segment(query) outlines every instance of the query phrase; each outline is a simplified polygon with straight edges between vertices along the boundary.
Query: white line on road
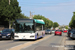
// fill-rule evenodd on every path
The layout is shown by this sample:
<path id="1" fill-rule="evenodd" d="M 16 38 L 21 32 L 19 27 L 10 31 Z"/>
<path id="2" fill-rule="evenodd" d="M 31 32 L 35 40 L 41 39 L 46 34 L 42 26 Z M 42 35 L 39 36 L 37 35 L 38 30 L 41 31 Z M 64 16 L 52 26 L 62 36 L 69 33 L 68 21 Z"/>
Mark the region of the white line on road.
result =
<path id="1" fill-rule="evenodd" d="M 56 45 L 52 45 L 52 47 L 65 47 L 63 45 L 59 46 Z"/>

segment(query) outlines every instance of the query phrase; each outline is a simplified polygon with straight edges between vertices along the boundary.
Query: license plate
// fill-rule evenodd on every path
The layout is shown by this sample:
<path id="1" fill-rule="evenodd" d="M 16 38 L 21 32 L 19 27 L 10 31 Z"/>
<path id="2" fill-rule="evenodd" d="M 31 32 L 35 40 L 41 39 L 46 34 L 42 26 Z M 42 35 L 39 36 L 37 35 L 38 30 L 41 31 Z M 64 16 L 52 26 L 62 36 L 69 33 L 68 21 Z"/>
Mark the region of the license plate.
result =
<path id="1" fill-rule="evenodd" d="M 2 38 L 6 38 L 6 36 L 2 36 Z"/>
<path id="2" fill-rule="evenodd" d="M 57 34 L 59 34 L 58 32 Z"/>

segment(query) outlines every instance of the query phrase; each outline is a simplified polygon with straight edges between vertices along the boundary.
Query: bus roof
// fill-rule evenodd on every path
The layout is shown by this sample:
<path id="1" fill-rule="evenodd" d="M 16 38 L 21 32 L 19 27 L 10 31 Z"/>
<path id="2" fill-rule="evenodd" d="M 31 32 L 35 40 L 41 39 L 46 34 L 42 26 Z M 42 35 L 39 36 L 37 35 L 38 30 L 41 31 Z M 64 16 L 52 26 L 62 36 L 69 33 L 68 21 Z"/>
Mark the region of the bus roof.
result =
<path id="1" fill-rule="evenodd" d="M 16 21 L 20 20 L 33 20 L 37 23 L 44 24 L 46 23 L 42 20 L 38 19 L 16 19 Z M 23 22 L 24 21 L 22 21 L 22 22 Z"/>
<path id="2" fill-rule="evenodd" d="M 45 22 L 43 20 L 35 19 L 34 20 L 36 23 L 45 24 Z"/>

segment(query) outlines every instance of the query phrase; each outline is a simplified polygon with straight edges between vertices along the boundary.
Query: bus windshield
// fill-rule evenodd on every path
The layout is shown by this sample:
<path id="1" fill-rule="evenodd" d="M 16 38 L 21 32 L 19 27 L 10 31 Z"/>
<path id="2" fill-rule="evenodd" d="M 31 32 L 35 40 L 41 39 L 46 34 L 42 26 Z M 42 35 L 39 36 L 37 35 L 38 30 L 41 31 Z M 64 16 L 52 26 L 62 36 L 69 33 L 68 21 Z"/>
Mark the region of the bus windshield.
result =
<path id="1" fill-rule="evenodd" d="M 34 31 L 34 27 L 33 22 L 28 22 L 30 23 L 26 22 L 24 23 L 22 22 L 20 23 L 16 23 L 15 32 L 17 32 L 24 33 L 22 32 L 29 33 L 33 33 Z"/>

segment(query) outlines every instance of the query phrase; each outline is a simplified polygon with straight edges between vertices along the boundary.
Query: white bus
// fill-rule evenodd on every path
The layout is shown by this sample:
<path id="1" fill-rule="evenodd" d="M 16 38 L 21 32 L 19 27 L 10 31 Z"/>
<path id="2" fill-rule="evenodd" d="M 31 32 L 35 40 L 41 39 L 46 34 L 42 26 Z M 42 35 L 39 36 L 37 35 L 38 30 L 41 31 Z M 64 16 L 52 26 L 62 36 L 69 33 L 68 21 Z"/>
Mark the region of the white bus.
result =
<path id="1" fill-rule="evenodd" d="M 45 36 L 45 27 L 44 29 L 45 22 L 43 20 L 31 19 L 16 19 L 14 23 L 14 27 L 15 31 L 14 36 L 14 40 L 21 39 L 37 39 Z"/>

